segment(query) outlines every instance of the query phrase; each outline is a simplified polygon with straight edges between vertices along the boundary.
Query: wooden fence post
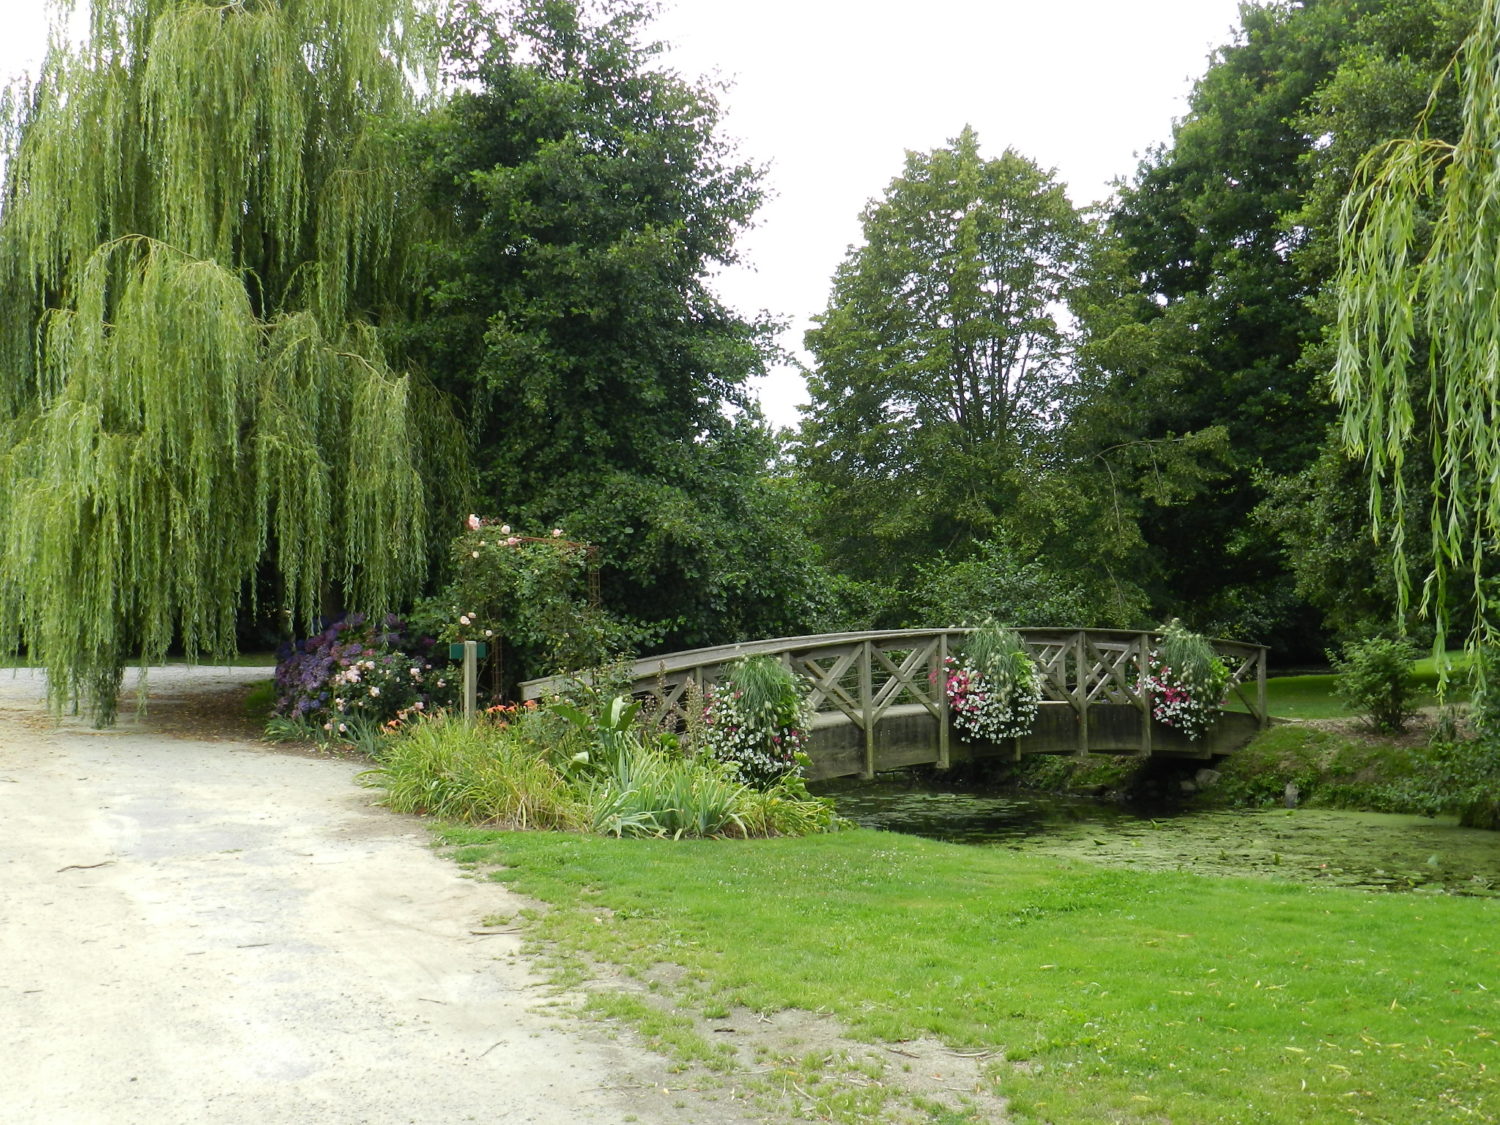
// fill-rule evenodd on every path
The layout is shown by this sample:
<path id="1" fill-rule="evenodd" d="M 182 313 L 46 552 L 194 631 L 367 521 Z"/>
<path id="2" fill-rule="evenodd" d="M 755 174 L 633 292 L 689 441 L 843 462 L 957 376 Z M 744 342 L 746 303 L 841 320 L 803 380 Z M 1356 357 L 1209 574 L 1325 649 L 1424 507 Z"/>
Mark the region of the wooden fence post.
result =
<path id="1" fill-rule="evenodd" d="M 463 644 L 463 695 L 464 717 L 466 722 L 472 722 L 475 718 L 477 707 L 478 642 L 466 641 Z"/>

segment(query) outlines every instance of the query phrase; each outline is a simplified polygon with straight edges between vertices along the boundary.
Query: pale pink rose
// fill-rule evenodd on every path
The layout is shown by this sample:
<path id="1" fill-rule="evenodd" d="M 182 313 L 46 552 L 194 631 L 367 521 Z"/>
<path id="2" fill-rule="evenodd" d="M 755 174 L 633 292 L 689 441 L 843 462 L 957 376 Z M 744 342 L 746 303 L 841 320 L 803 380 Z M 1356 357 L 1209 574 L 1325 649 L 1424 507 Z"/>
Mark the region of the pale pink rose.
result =
<path id="1" fill-rule="evenodd" d="M 471 624 L 471 619 L 466 615 L 461 615 L 459 619 L 461 625 L 467 626 Z"/>
<path id="2" fill-rule="evenodd" d="M 559 528 L 555 528 L 552 532 L 552 537 L 557 538 L 561 538 L 563 535 L 563 531 Z"/>
<path id="3" fill-rule="evenodd" d="M 508 535 L 511 533 L 511 529 L 510 525 L 506 524 L 501 526 L 500 530 L 502 534 Z"/>
<path id="4" fill-rule="evenodd" d="M 467 518 L 467 525 L 470 530 L 478 530 L 481 525 L 480 517 L 474 514 L 470 514 Z"/>

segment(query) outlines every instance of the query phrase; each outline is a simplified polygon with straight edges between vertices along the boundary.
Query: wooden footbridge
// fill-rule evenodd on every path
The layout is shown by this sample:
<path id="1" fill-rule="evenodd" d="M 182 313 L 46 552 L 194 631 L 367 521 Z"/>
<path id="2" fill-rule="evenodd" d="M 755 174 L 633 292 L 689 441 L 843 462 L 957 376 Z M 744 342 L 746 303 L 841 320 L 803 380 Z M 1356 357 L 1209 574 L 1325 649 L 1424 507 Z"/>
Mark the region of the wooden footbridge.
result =
<path id="1" fill-rule="evenodd" d="M 958 654 L 968 629 L 947 629 L 856 632 L 776 639 L 652 656 L 635 662 L 629 671 L 635 694 L 656 696 L 664 706 L 681 705 L 691 683 L 698 691 L 714 683 L 728 663 L 745 655 L 770 654 L 808 681 L 814 718 L 809 745 L 810 779 L 860 775 L 924 764 L 945 768 L 970 759 L 1002 756 L 1017 759 L 1026 754 L 1126 754 L 1208 758 L 1237 750 L 1267 723 L 1265 647 L 1217 639 L 1211 643 L 1232 671 L 1230 697 L 1210 730 L 1195 741 L 1151 718 L 1149 693 L 1144 690 L 1149 656 L 1159 642 L 1156 634 L 1110 630 L 1018 629 L 1043 675 L 1043 699 L 1031 734 L 997 744 L 970 742 L 952 732 L 943 672 L 947 656 Z M 536 680 L 521 685 L 524 698 L 538 698 L 561 686 L 557 680 Z"/>

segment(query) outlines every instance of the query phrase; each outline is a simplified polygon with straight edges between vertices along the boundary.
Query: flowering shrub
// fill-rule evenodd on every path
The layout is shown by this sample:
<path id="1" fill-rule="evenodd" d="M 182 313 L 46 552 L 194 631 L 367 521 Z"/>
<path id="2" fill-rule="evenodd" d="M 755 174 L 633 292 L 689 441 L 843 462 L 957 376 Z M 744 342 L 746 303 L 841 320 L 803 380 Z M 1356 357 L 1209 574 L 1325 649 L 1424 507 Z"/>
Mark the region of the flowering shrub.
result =
<path id="1" fill-rule="evenodd" d="M 993 742 L 1027 735 L 1034 725 L 1042 694 L 1042 678 L 1018 634 L 989 620 L 973 631 L 960 658 L 948 657 L 944 673 L 946 690 L 953 728 L 964 739 Z"/>
<path id="2" fill-rule="evenodd" d="M 705 693 L 705 748 L 715 759 L 735 765 L 740 780 L 759 789 L 770 789 L 799 770 L 811 720 L 804 693 L 795 676 L 778 661 L 768 656 L 751 656 L 731 664 L 724 678 Z"/>
<path id="3" fill-rule="evenodd" d="M 568 539 L 559 527 L 542 536 L 522 536 L 508 524 L 470 514 L 452 548 L 454 578 L 442 594 L 428 603 L 424 611 L 440 641 L 477 641 L 489 644 L 493 689 L 498 695 L 517 680 L 597 666 L 605 662 L 618 637 L 618 627 L 597 605 L 588 588 L 594 548 Z"/>
<path id="4" fill-rule="evenodd" d="M 1230 683 L 1231 671 L 1205 639 L 1174 620 L 1163 628 L 1161 646 L 1149 655 L 1146 686 L 1151 695 L 1153 718 L 1195 740 L 1211 728 Z"/>
<path id="5" fill-rule="evenodd" d="M 373 626 L 361 614 L 339 620 L 315 636 L 286 647 L 275 671 L 276 702 L 272 714 L 321 731 L 329 738 L 350 738 L 372 727 L 451 704 L 456 698 L 457 686 L 446 662 L 433 660 L 433 638 L 408 636 L 403 621 L 389 614 Z"/>

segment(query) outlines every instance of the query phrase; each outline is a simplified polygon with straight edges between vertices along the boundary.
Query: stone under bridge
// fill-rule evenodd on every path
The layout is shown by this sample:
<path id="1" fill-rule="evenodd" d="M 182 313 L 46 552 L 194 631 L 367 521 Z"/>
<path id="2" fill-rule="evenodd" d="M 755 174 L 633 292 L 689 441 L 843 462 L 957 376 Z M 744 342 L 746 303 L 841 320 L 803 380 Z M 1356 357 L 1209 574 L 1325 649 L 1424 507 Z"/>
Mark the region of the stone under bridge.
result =
<path id="1" fill-rule="evenodd" d="M 1211 730 L 1195 741 L 1150 718 L 1150 695 L 1143 690 L 1150 654 L 1160 641 L 1154 633 L 1109 630 L 1018 629 L 1043 676 L 1043 699 L 1031 734 L 997 744 L 965 741 L 951 730 L 943 671 L 947 656 L 958 654 L 968 629 L 949 628 L 856 632 L 775 639 L 658 655 L 636 661 L 629 669 L 634 694 L 657 696 L 664 705 L 680 704 L 691 683 L 699 691 L 715 682 L 727 664 L 742 656 L 768 653 L 808 681 L 814 717 L 808 749 L 811 779 L 856 775 L 869 778 L 877 772 L 928 763 L 942 768 L 971 759 L 1046 754 L 1112 754 L 1157 755 L 1206 759 L 1242 748 L 1267 723 L 1265 647 L 1220 639 L 1210 642 L 1232 671 L 1230 693 Z M 521 684 L 524 698 L 536 698 L 561 685 L 554 679 Z"/>

